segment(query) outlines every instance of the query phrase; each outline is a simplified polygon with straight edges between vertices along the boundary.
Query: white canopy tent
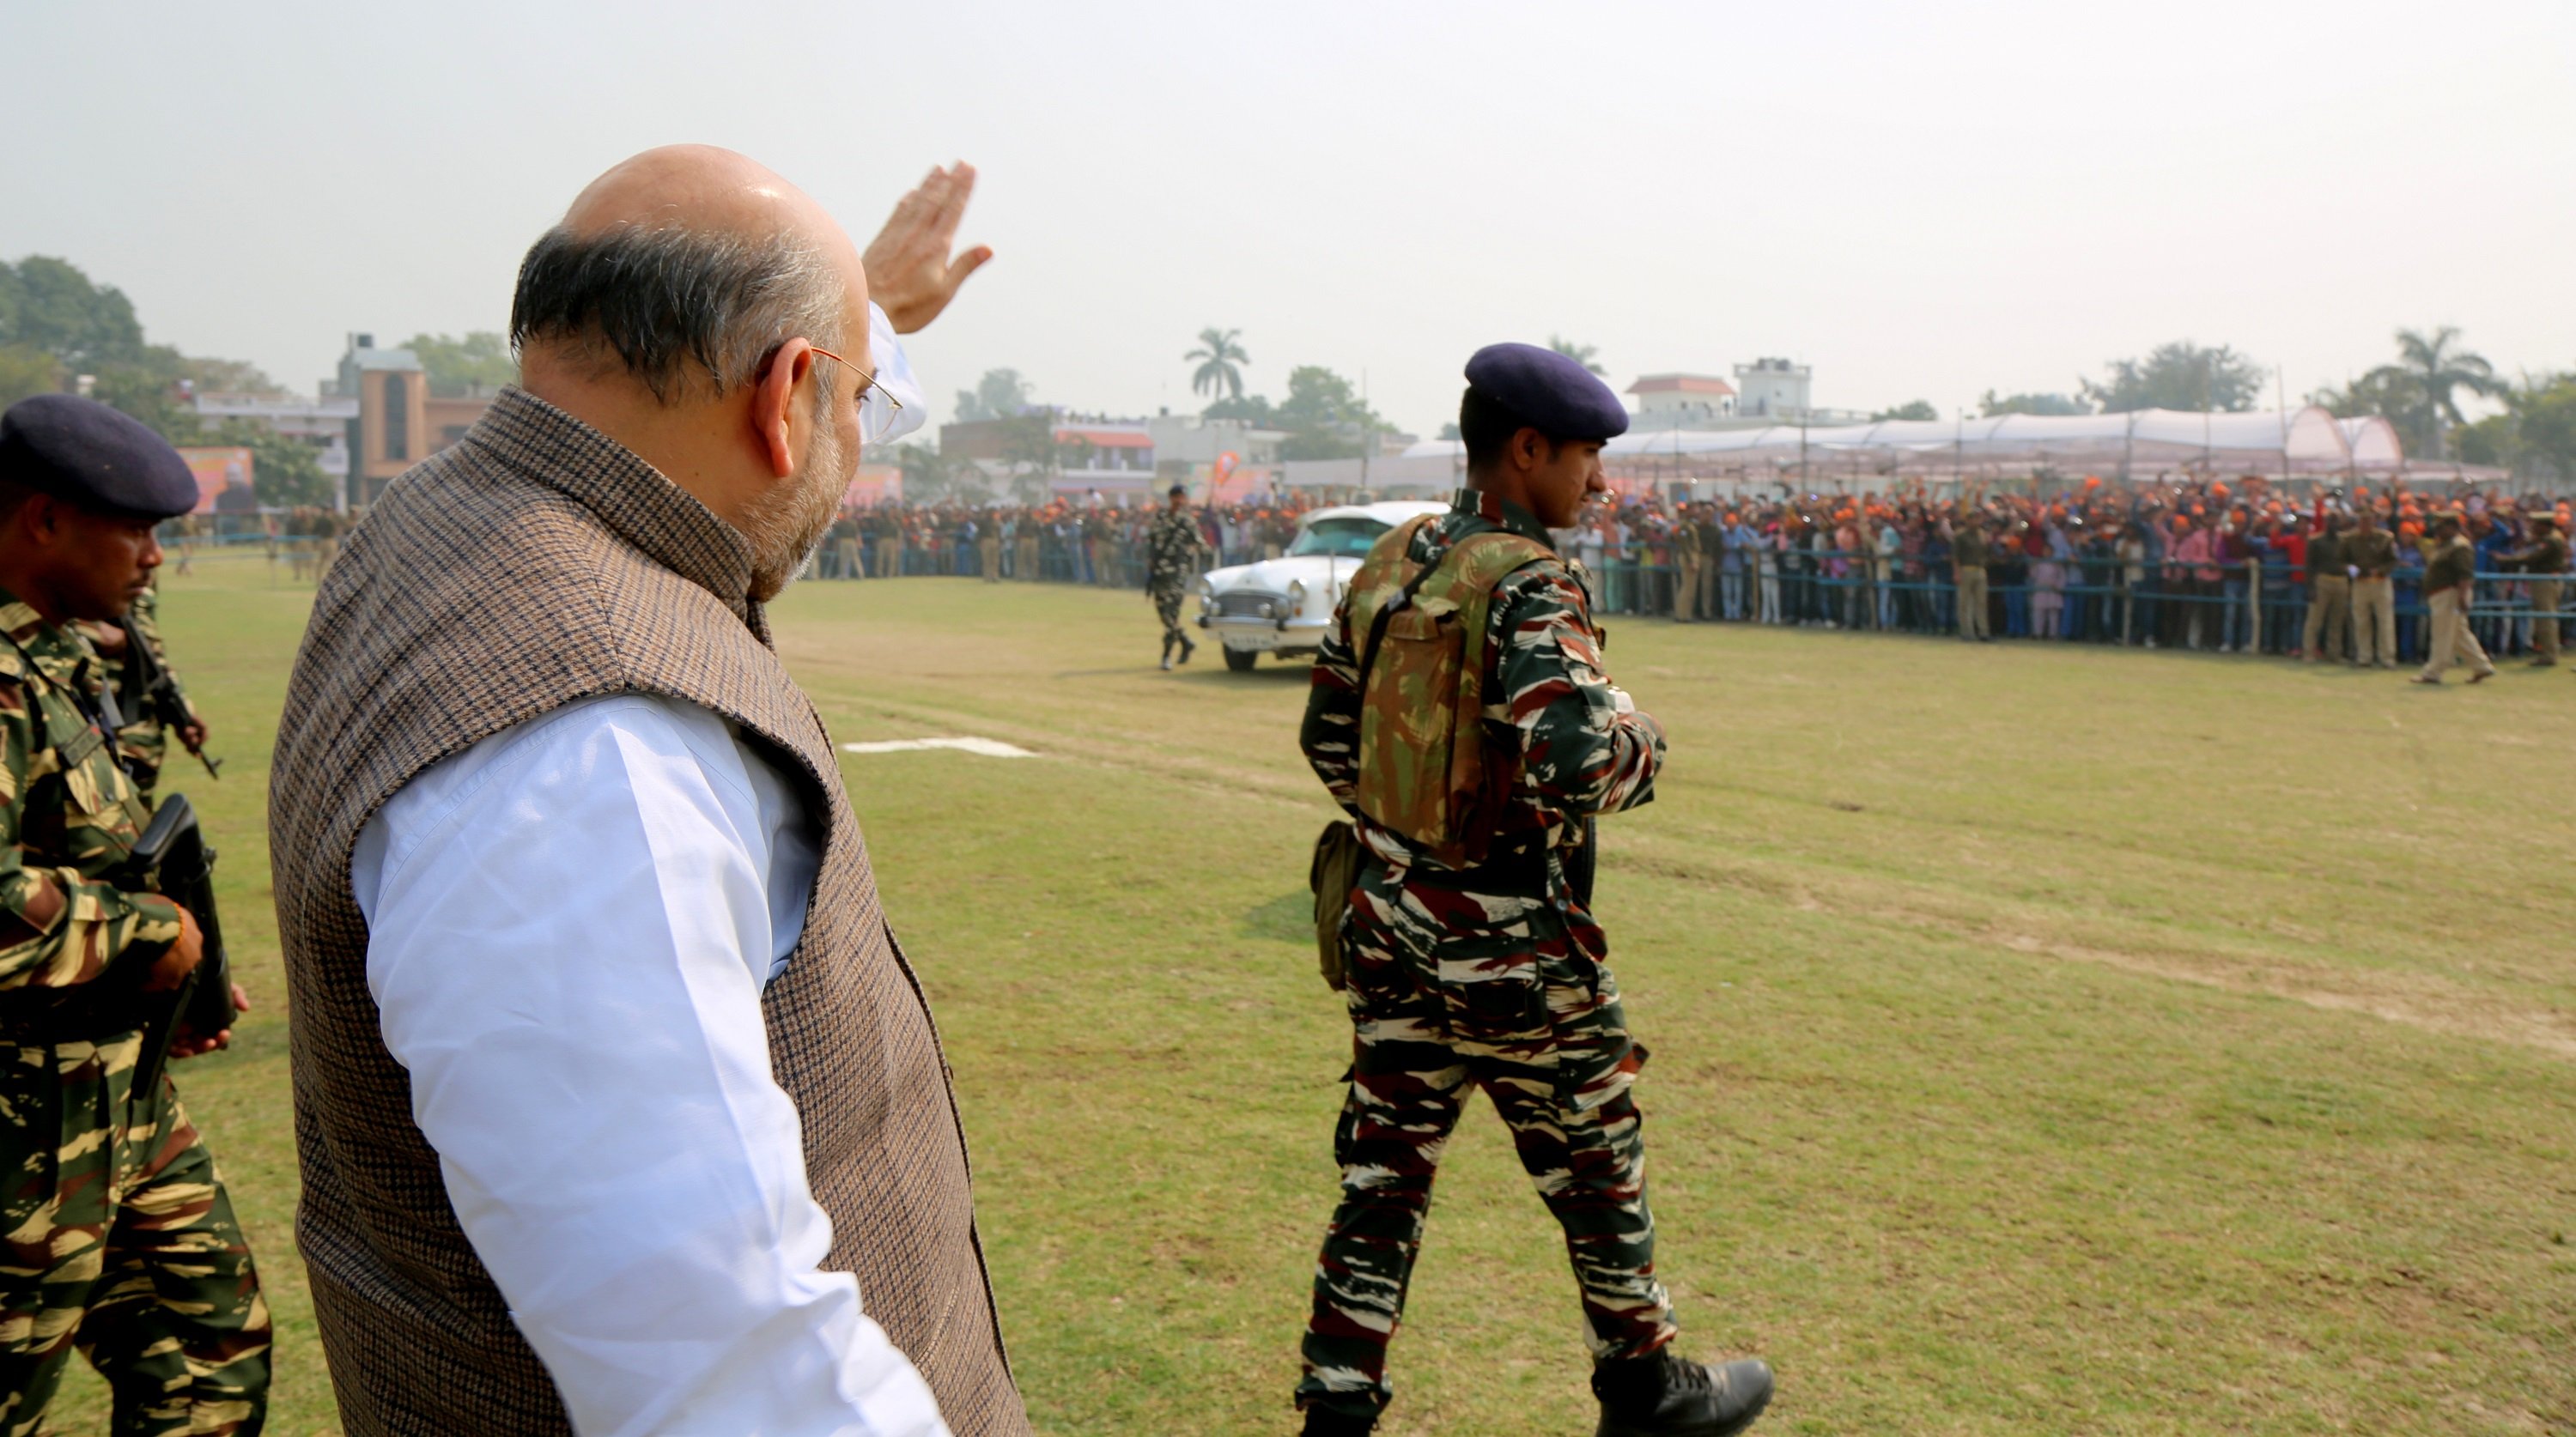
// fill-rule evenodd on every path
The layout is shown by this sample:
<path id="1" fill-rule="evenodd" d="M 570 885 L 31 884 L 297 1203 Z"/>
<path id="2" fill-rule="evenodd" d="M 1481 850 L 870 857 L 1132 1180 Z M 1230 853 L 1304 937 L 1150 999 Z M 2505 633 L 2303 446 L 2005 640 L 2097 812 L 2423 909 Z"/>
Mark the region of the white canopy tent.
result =
<path id="1" fill-rule="evenodd" d="M 2153 409 L 2124 413 L 2068 416 L 2005 415 L 1961 421 L 1891 421 L 1823 427 L 1774 426 L 1719 430 L 1632 432 L 1611 441 L 1605 455 L 1615 472 L 1625 479 L 1782 479 L 1794 475 L 1843 487 L 1873 478 L 1993 479 L 2090 473 L 2133 477 L 2171 471 L 2292 478 L 2393 474 L 2404 464 L 2401 444 L 2385 419 L 2338 420 L 2320 407 L 2289 410 L 2199 413 Z M 1431 441 L 1409 447 L 1406 458 L 1457 458 L 1464 450 L 1458 441 Z"/>

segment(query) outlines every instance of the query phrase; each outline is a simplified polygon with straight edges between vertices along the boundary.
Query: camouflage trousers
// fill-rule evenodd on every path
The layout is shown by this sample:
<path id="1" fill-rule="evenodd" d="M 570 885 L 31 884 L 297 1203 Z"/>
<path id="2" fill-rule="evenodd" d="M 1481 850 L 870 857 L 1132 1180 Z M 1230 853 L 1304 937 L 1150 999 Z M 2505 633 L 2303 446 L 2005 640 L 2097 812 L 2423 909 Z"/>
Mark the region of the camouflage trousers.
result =
<path id="1" fill-rule="evenodd" d="M 1676 1335 L 1670 1302 L 1653 1269 L 1654 1227 L 1647 1200 L 1641 1120 L 1630 1090 L 1647 1053 L 1627 1031 L 1600 928 L 1554 882 L 1554 898 L 1470 893 L 1369 862 L 1362 866 L 1343 929 L 1347 1003 L 1354 1025 L 1354 1063 L 1334 1140 L 1342 1191 L 1320 1253 L 1296 1403 L 1367 1415 L 1381 1410 L 1392 1392 L 1384 1368 L 1421 1240 L 1436 1168 L 1472 1089 L 1481 1087 L 1510 1131 L 1518 1156 L 1564 1234 L 1595 1359 L 1651 1354 Z"/>
<path id="2" fill-rule="evenodd" d="M 176 1437 L 180 1434 L 256 1434 L 263 1426 L 269 1373 L 270 1320 L 247 1246 L 210 1157 L 165 1075 L 154 1094 L 128 1107 L 129 1087 L 143 1039 L 138 1033 L 97 1043 L 0 1044 L 0 1315 L 0 1434 L 23 1437 L 42 1432 L 47 1407 L 77 1346 L 113 1389 L 113 1437 Z"/>
<path id="3" fill-rule="evenodd" d="M 1158 619 L 1162 625 L 1164 643 L 1167 648 L 1177 646 L 1187 642 L 1181 623 L 1181 610 L 1184 594 L 1178 587 L 1155 588 L 1150 595 Z"/>

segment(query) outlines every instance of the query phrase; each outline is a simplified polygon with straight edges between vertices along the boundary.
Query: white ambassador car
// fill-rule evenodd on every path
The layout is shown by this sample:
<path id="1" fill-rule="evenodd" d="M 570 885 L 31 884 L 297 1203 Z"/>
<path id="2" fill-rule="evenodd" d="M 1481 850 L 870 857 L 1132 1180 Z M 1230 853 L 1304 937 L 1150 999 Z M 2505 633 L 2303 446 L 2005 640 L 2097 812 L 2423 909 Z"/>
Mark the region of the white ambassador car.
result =
<path id="1" fill-rule="evenodd" d="M 1298 532 L 1283 558 L 1209 571 L 1198 582 L 1199 626 L 1218 638 L 1229 670 L 1250 671 L 1264 651 L 1284 657 L 1310 656 L 1317 651 L 1346 586 L 1380 534 L 1419 516 L 1443 512 L 1447 505 L 1427 502 L 1382 502 L 1314 510 L 1302 518 Z"/>

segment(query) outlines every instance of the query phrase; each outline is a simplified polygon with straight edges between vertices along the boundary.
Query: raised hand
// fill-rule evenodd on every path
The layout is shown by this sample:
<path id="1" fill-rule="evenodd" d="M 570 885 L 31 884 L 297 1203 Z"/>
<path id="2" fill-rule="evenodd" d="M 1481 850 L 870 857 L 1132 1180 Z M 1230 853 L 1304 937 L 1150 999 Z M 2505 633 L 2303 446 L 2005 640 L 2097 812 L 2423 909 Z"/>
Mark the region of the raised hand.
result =
<path id="1" fill-rule="evenodd" d="M 897 334 L 909 334 L 923 329 L 944 310 L 966 278 L 993 256 L 991 248 L 979 245 L 951 256 L 957 230 L 977 178 L 973 167 L 961 161 L 950 167 L 934 168 L 922 183 L 899 201 L 888 221 L 862 254 L 872 299 L 885 311 Z"/>

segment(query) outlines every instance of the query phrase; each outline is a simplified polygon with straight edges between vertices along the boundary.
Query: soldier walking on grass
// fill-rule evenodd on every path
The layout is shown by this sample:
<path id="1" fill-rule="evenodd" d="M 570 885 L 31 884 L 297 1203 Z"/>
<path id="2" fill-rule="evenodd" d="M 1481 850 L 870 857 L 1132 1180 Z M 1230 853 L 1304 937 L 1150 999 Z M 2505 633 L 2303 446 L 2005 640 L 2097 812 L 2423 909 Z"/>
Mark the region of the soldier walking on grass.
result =
<path id="1" fill-rule="evenodd" d="M 1350 1087 L 1334 1139 L 1342 1192 L 1321 1249 L 1296 1399 L 1308 1434 L 1367 1434 L 1391 1396 L 1385 1362 L 1423 1231 L 1434 1173 L 1472 1088 L 1488 1093 L 1566 1241 L 1582 1303 L 1603 1437 L 1720 1437 L 1748 1426 L 1770 1397 L 1772 1375 L 1759 1360 L 1712 1366 L 1675 1357 L 1673 1306 L 1656 1274 L 1639 1113 L 1630 1091 L 1647 1054 L 1628 1032 L 1602 931 L 1591 913 L 1587 833 L 1592 818 L 1647 802 L 1666 746 L 1660 728 L 1608 680 L 1584 593 L 1547 532 L 1577 525 L 1588 498 L 1607 491 L 1599 452 L 1628 422 L 1618 398 L 1578 363 L 1530 345 L 1493 345 L 1470 359 L 1460 421 L 1471 483 L 1449 510 L 1382 536 L 1353 582 L 1317 659 L 1300 746 L 1352 823 L 1328 828 L 1317 861 L 1318 923 L 1334 936 L 1326 975 L 1342 988 L 1355 1031 Z"/>
<path id="2" fill-rule="evenodd" d="M 206 952 L 197 915 L 139 884 L 130 862 L 149 811 L 109 734 L 122 728 L 97 655 L 72 624 L 120 619 L 161 559 L 153 527 L 196 503 L 196 484 L 180 456 L 140 422 L 90 400 L 52 394 L 23 401 L 0 418 L 0 924 L 0 1312 L 0 1434 L 36 1434 L 76 1347 L 110 1386 L 118 1437 L 256 1433 L 264 1422 L 271 1324 L 252 1261 L 224 1188 L 160 1061 L 224 1047 L 230 1031 L 205 1035 L 157 1023 Z"/>
<path id="3" fill-rule="evenodd" d="M 1156 519 L 1147 539 L 1149 566 L 1146 589 L 1163 630 L 1161 668 L 1167 671 L 1188 661 L 1196 646 L 1181 628 L 1180 611 L 1186 587 L 1197 568 L 1202 542 L 1198 526 L 1186 507 L 1187 489 L 1177 483 L 1168 491 L 1166 508 Z"/>

